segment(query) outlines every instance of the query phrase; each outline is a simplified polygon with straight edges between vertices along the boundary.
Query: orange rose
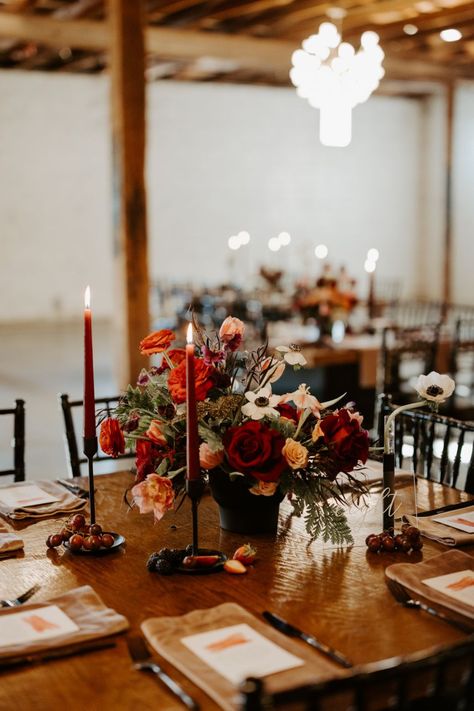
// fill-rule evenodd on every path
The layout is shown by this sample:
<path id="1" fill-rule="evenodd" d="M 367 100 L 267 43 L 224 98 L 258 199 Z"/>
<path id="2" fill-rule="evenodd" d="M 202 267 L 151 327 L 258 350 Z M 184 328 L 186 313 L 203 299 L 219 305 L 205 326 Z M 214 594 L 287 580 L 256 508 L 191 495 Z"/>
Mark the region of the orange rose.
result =
<path id="1" fill-rule="evenodd" d="M 214 383 L 213 375 L 214 371 L 213 367 L 205 365 L 202 359 L 195 359 L 195 386 L 196 400 L 201 401 L 205 399 L 209 390 L 211 389 Z M 178 404 L 186 401 L 186 362 L 184 361 L 170 371 L 168 379 L 168 388 L 172 398 Z"/>
<path id="2" fill-rule="evenodd" d="M 146 432 L 146 436 L 151 440 L 156 443 L 162 445 L 166 445 L 167 441 L 161 430 L 162 423 L 158 420 L 155 419 L 150 422 L 150 425 Z"/>
<path id="3" fill-rule="evenodd" d="M 299 442 L 291 438 L 287 438 L 284 446 L 282 450 L 282 453 L 290 467 L 295 470 L 305 468 L 308 462 L 308 457 L 309 453 L 306 447 Z"/>
<path id="4" fill-rule="evenodd" d="M 278 482 L 270 482 L 258 481 L 253 487 L 249 489 L 250 493 L 255 495 L 272 496 L 275 492 L 278 486 Z"/>
<path id="5" fill-rule="evenodd" d="M 163 330 L 153 332 L 140 342 L 140 351 L 142 355 L 148 356 L 153 354 L 160 353 L 167 350 L 176 337 L 174 333 L 169 329 L 161 329 Z"/>
<path id="6" fill-rule="evenodd" d="M 222 449 L 216 451 L 212 451 L 207 443 L 203 443 L 200 445 L 199 452 L 200 466 L 204 469 L 209 470 L 214 468 L 220 465 L 224 458 L 224 450 Z"/>
<path id="7" fill-rule="evenodd" d="M 120 454 L 124 454 L 125 446 L 124 436 L 117 419 L 112 418 L 107 418 L 101 423 L 100 436 L 99 440 L 102 451 L 106 454 L 115 458 Z"/>
<path id="8" fill-rule="evenodd" d="M 175 348 L 168 350 L 166 355 L 173 365 L 176 366 L 180 364 L 185 358 L 186 352 L 184 348 Z M 168 360 L 163 357 L 160 367 L 157 370 L 157 374 L 161 374 L 167 369 L 169 368 Z"/>

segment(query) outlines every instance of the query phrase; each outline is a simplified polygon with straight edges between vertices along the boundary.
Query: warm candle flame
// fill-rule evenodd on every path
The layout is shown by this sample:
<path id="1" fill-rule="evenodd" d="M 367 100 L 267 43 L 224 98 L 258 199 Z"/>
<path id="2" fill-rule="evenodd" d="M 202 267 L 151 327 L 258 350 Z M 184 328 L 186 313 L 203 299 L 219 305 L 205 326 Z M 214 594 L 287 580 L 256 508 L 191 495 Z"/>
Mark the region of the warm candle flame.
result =
<path id="1" fill-rule="evenodd" d="M 188 344 L 192 344 L 193 342 L 193 328 L 192 323 L 189 323 L 187 330 L 186 340 Z"/>
<path id="2" fill-rule="evenodd" d="M 87 286 L 85 290 L 84 298 L 85 306 L 86 309 L 90 309 L 91 301 L 91 291 L 90 286 Z"/>

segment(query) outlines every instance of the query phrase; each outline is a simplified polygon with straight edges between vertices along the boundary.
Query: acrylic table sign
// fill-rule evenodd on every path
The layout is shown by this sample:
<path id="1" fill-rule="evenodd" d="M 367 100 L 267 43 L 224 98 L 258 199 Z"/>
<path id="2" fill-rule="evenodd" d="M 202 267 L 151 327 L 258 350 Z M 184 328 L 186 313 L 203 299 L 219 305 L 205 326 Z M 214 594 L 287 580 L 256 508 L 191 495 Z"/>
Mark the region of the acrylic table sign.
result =
<path id="1" fill-rule="evenodd" d="M 0 502 L 6 506 L 13 508 L 11 509 L 27 506 L 32 506 L 45 504 L 55 502 L 59 500 L 56 496 L 50 494 L 34 484 L 30 485 L 5 487 L 0 489 Z"/>
<path id="2" fill-rule="evenodd" d="M 454 513 L 449 516 L 444 516 L 431 519 L 437 523 L 452 527 L 467 533 L 474 533 L 474 512 L 463 513 L 459 512 L 458 513 Z"/>
<path id="3" fill-rule="evenodd" d="M 0 649 L 13 645 L 35 643 L 78 631 L 78 627 L 58 606 L 52 605 L 43 607 L 20 611 L 8 614 L 0 615 Z"/>
<path id="4" fill-rule="evenodd" d="M 425 578 L 422 582 L 432 588 L 448 596 L 474 607 L 474 570 L 467 569 L 452 573 L 426 579 Z"/>
<path id="5" fill-rule="evenodd" d="M 239 624 L 188 636 L 181 639 L 182 643 L 202 660 L 218 673 L 236 686 L 248 676 L 262 677 L 304 665 L 303 660 L 288 652 L 257 632 L 247 624 Z"/>

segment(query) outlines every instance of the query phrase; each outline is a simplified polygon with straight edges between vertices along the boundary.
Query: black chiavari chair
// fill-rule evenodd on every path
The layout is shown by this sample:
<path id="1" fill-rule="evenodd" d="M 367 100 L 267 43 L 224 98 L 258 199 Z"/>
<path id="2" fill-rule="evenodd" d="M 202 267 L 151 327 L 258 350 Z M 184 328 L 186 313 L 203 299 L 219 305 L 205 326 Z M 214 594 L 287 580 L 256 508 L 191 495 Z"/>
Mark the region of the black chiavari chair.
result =
<path id="1" fill-rule="evenodd" d="M 417 476 L 474 494 L 474 421 L 465 421 L 421 409 L 403 411 L 396 416 L 394 428 L 394 445 L 396 465 L 401 468 L 410 469 L 415 472 Z M 383 397 L 379 422 L 379 439 L 383 443 L 383 419 L 396 408 L 389 397 Z"/>
<path id="2" fill-rule="evenodd" d="M 349 675 L 273 693 L 266 693 L 263 682 L 259 679 L 249 678 L 242 685 L 239 699 L 241 711 L 275 711 L 279 709 L 288 711 L 374 711 L 467 711 L 474 708 L 474 639 L 472 635 L 458 643 L 427 655 L 423 652 L 412 655 L 404 659 L 394 658 L 361 667 Z"/>
<path id="3" fill-rule="evenodd" d="M 82 440 L 79 444 L 76 433 L 76 421 L 81 417 L 83 408 L 83 400 L 70 400 L 68 394 L 61 394 L 59 398 L 63 416 L 65 430 L 64 431 L 67 458 L 70 471 L 73 477 L 78 477 L 82 475 L 81 466 L 88 461 L 86 457 L 79 454 L 82 450 Z M 113 416 L 113 411 L 119 401 L 119 396 L 95 398 L 96 410 L 100 411 L 102 418 Z M 110 456 L 103 453 L 99 446 L 98 452 L 95 459 L 100 462 L 113 459 Z M 133 459 L 135 455 L 132 450 L 126 450 L 124 454 L 120 454 L 115 459 Z"/>
<path id="4" fill-rule="evenodd" d="M 11 441 L 13 452 L 13 468 L 8 468 L 0 471 L 0 477 L 13 476 L 15 482 L 25 481 L 25 401 L 21 399 L 17 399 L 13 408 L 0 409 L 0 416 L 10 417 L 13 418 L 13 437 Z"/>

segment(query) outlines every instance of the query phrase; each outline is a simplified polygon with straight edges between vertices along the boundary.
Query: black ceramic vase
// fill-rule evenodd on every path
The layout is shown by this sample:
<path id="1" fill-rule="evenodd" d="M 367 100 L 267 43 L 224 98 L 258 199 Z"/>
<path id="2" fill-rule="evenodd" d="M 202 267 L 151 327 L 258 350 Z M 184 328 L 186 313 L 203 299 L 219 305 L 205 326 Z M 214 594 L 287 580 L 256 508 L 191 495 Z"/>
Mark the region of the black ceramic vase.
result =
<path id="1" fill-rule="evenodd" d="M 284 496 L 278 488 L 272 496 L 255 495 L 249 492 L 248 482 L 242 477 L 237 477 L 231 481 L 227 473 L 219 470 L 209 471 L 209 482 L 212 494 L 219 507 L 220 523 L 221 528 L 228 531 L 242 534 L 275 533 L 278 525 L 279 507 Z"/>

